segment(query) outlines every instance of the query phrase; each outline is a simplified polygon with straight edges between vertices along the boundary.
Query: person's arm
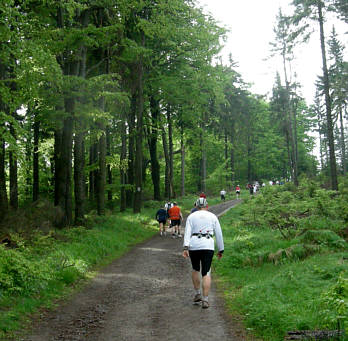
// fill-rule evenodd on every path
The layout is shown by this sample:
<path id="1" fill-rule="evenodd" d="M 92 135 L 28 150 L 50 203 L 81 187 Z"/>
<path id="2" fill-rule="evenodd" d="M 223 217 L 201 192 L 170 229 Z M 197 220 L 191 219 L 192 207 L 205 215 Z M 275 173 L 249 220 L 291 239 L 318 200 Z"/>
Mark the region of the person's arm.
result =
<path id="1" fill-rule="evenodd" d="M 188 217 L 186 221 L 185 231 L 183 245 L 183 251 L 182 256 L 185 258 L 189 257 L 189 247 L 191 236 L 192 227 L 191 224 L 191 219 Z"/>
<path id="2" fill-rule="evenodd" d="M 222 233 L 221 227 L 219 221 L 217 217 L 216 219 L 214 228 L 214 232 L 216 239 L 218 252 L 217 254 L 218 258 L 221 258 L 224 251 L 224 245 Z"/>

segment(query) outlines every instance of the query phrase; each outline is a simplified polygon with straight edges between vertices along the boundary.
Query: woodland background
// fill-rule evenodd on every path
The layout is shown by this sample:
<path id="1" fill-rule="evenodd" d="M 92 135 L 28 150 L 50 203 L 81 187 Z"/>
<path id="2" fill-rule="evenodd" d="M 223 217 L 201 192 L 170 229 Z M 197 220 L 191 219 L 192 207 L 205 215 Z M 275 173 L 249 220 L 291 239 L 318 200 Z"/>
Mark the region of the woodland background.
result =
<path id="1" fill-rule="evenodd" d="M 285 17 L 279 9 L 272 52 L 283 57 L 283 68 L 275 77 L 271 99 L 251 93 L 231 56 L 228 65 L 224 65 L 219 54 L 227 31 L 190 0 L 100 1 L 21 1 L 3 0 L 0 6 L 0 217 L 17 216 L 16 210 L 40 205 L 53 215 L 48 219 L 55 227 L 81 223 L 88 212 L 94 211 L 101 216 L 108 209 L 125 210 L 127 206 L 139 213 L 144 200 L 163 200 L 201 191 L 217 193 L 223 188 L 231 190 L 235 185 L 255 181 L 281 180 L 294 182 L 298 186 L 300 176 L 321 176 L 323 185 L 338 190 L 337 175 L 347 172 L 346 131 L 348 79 L 348 65 L 343 56 L 345 47 L 338 39 L 334 28 L 324 26 L 327 11 L 334 11 L 340 19 L 347 22 L 347 5 L 345 1 L 293 1 L 294 14 Z M 320 30 L 324 73 L 317 78 L 316 104 L 309 107 L 300 95 L 300 85 L 296 83 L 291 65 L 294 45 L 304 42 L 314 27 Z M 315 131 L 319 133 L 320 157 L 313 155 Z"/>

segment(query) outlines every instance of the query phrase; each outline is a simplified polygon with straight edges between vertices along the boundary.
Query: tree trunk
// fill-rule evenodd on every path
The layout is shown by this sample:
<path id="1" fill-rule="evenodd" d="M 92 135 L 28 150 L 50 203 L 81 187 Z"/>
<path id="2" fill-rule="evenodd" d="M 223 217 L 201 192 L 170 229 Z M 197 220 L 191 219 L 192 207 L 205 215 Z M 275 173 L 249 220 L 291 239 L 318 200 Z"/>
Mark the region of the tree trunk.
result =
<path id="1" fill-rule="evenodd" d="M 120 173 L 120 187 L 121 185 L 120 191 L 121 189 L 120 198 L 120 211 L 122 212 L 126 210 L 126 192 L 125 188 L 126 184 L 126 172 L 124 166 L 127 156 L 127 143 L 126 136 L 127 130 L 125 118 L 124 118 L 121 124 L 122 124 L 121 131 L 121 145 L 120 162 L 121 166 Z"/>
<path id="2" fill-rule="evenodd" d="M 285 112 L 286 118 L 286 131 L 287 129 L 286 136 L 288 149 L 289 161 L 289 165 L 291 173 L 292 180 L 296 186 L 298 186 L 297 167 L 295 140 L 296 121 L 295 117 L 296 117 L 293 106 L 291 102 L 290 90 L 290 85 L 288 79 L 286 67 L 286 56 L 283 52 L 283 66 L 285 82 L 286 90 L 286 114 Z M 293 123 L 292 117 L 295 119 Z"/>
<path id="3" fill-rule="evenodd" d="M 185 196 L 185 152 L 184 133 L 184 128 L 182 123 L 181 128 L 181 137 L 180 141 L 181 145 L 181 195 L 182 197 Z"/>
<path id="4" fill-rule="evenodd" d="M 75 225 L 78 225 L 82 223 L 84 219 L 85 210 L 86 190 L 85 165 L 85 136 L 86 132 L 84 123 L 82 117 L 80 117 L 75 119 L 75 129 L 74 152 L 74 183 L 75 205 Z M 78 61 L 76 65 L 76 75 L 85 80 L 86 78 L 87 50 L 87 46 L 83 45 L 80 48 Z M 88 26 L 90 14 L 89 9 L 81 12 L 80 21 L 81 25 L 85 28 Z M 83 105 L 84 99 L 83 97 L 78 99 Z"/>
<path id="5" fill-rule="evenodd" d="M 77 133 L 76 131 L 74 142 L 74 183 L 75 205 L 75 225 L 81 224 L 84 218 L 85 210 L 84 206 L 85 204 L 85 176 L 84 172 L 85 166 L 85 157 L 84 134 L 81 130 L 80 132 L 78 127 L 76 127 Z"/>
<path id="6" fill-rule="evenodd" d="M 40 126 L 40 122 L 36 117 L 36 115 L 35 115 L 33 127 L 34 135 L 33 157 L 33 198 L 32 196 L 33 202 L 38 201 L 39 197 L 39 140 Z"/>
<path id="7" fill-rule="evenodd" d="M 143 117 L 144 103 L 143 80 L 143 60 L 141 55 L 140 59 L 137 64 L 137 95 L 136 118 L 137 122 L 136 131 L 136 140 L 135 167 L 135 190 L 133 208 L 133 213 L 138 213 L 141 211 L 142 199 L 142 194 L 143 190 L 142 186 L 143 152 Z M 142 31 L 142 47 L 144 44 L 144 34 Z"/>
<path id="8" fill-rule="evenodd" d="M 150 97 L 151 119 L 152 126 L 149 130 L 149 135 L 148 139 L 150 156 L 151 162 L 151 172 L 154 191 L 154 200 L 160 201 L 160 166 L 158 161 L 157 152 L 158 128 L 158 122 L 160 111 L 159 105 L 159 101 L 152 96 Z"/>
<path id="9" fill-rule="evenodd" d="M 335 148 L 334 144 L 333 123 L 331 109 L 330 86 L 327 66 L 326 57 L 325 43 L 324 26 L 324 21 L 322 11 L 322 1 L 317 1 L 319 19 L 320 35 L 321 49 L 322 53 L 323 73 L 324 88 L 326 109 L 327 127 L 329 151 L 330 167 L 331 187 L 332 190 L 338 190 L 337 172 L 336 165 Z"/>
<path id="10" fill-rule="evenodd" d="M 62 227 L 71 224 L 72 220 L 72 195 L 71 186 L 72 164 L 72 140 L 73 120 L 71 116 L 64 120 L 61 138 L 57 138 L 57 142 L 60 142 L 60 146 L 56 146 L 58 151 L 56 162 L 56 175 L 55 179 L 57 191 L 55 196 L 58 205 L 63 210 L 63 218 L 61 223 Z M 71 113 L 74 106 L 73 100 L 66 100 L 66 111 Z"/>
<path id="11" fill-rule="evenodd" d="M 33 138 L 32 120 L 29 114 L 29 117 L 27 128 L 27 136 L 25 144 L 25 179 L 25 198 L 28 199 L 32 196 L 32 159 L 33 149 L 32 136 Z M 28 115 L 29 111 L 28 109 Z"/>
<path id="12" fill-rule="evenodd" d="M 226 175 L 225 180 L 227 184 L 229 180 L 228 172 L 229 174 L 228 157 L 228 140 L 227 131 L 225 128 L 224 133 L 224 153 L 225 167 Z"/>
<path id="13" fill-rule="evenodd" d="M 234 138 L 234 126 L 232 126 L 230 140 L 231 147 L 230 154 L 230 164 L 231 178 L 231 182 L 233 185 L 235 178 L 235 155 Z"/>
<path id="14" fill-rule="evenodd" d="M 200 185 L 200 191 L 206 192 L 206 151 L 203 136 L 203 128 L 200 133 L 200 137 L 201 159 L 201 165 L 200 170 L 201 168 L 200 176 L 201 174 Z"/>
<path id="15" fill-rule="evenodd" d="M 341 144 L 341 165 L 343 174 L 344 176 L 347 172 L 346 152 L 345 142 L 344 129 L 343 115 L 342 110 L 342 106 L 340 106 L 339 112 L 340 122 L 340 126 Z"/>
<path id="16" fill-rule="evenodd" d="M 0 218 L 3 218 L 6 213 L 8 209 L 8 201 L 6 187 L 6 183 L 5 162 L 5 142 L 1 137 L 0 140 Z"/>
<path id="17" fill-rule="evenodd" d="M 109 186 L 109 188 L 107 191 L 107 199 L 110 205 L 111 208 L 112 206 L 112 188 L 111 188 L 113 183 L 112 172 L 110 163 L 108 163 L 107 166 L 107 182 Z M 108 126 L 106 129 L 106 153 L 108 157 L 111 157 L 111 136 L 110 129 Z"/>
<path id="18" fill-rule="evenodd" d="M 94 169 L 89 172 L 89 200 L 92 204 L 96 197 L 97 189 L 97 171 Z M 95 165 L 97 161 L 97 144 L 93 142 L 89 149 L 89 166 L 94 166 L 95 169 Z"/>
<path id="19" fill-rule="evenodd" d="M 169 155 L 169 186 L 169 196 L 170 198 L 175 197 L 174 191 L 173 180 L 174 175 L 173 156 L 173 129 L 171 113 L 171 109 L 169 105 L 168 104 L 167 111 L 168 132 L 168 143 L 169 151 L 168 149 Z"/>
<path id="20" fill-rule="evenodd" d="M 9 154 L 9 172 L 10 194 L 10 204 L 11 208 L 17 210 L 18 208 L 18 161 L 17 152 L 10 149 Z M 12 136 L 16 141 L 16 134 L 14 129 L 12 125 L 10 125 L 10 131 Z"/>
<path id="21" fill-rule="evenodd" d="M 126 199 L 127 207 L 133 207 L 134 193 L 134 165 L 135 143 L 135 133 L 136 135 L 135 126 L 135 122 L 136 110 L 137 100 L 135 92 L 132 96 L 130 112 L 128 116 L 128 127 L 129 131 L 128 136 L 128 161 L 127 178 Z"/>
<path id="22" fill-rule="evenodd" d="M 104 215 L 105 213 L 105 195 L 106 173 L 106 143 L 105 128 L 103 125 L 101 129 L 102 130 L 102 134 L 99 139 L 98 146 L 98 161 L 99 166 L 98 175 L 98 181 L 97 206 L 97 211 L 98 215 Z"/>
<path id="23" fill-rule="evenodd" d="M 251 156 L 251 144 L 250 139 L 251 139 L 249 134 L 248 132 L 247 141 L 247 170 L 248 182 L 251 183 L 252 179 L 252 173 Z"/>
<path id="24" fill-rule="evenodd" d="M 162 124 L 162 141 L 163 149 L 165 160 L 165 190 L 164 192 L 165 198 L 171 199 L 170 194 L 170 178 L 169 169 L 170 169 L 169 162 L 170 164 L 169 157 L 168 146 L 166 136 L 166 132 L 164 127 Z"/>
<path id="25" fill-rule="evenodd" d="M 285 140 L 287 149 L 288 161 L 288 166 L 290 171 L 290 175 L 291 181 L 294 181 L 294 177 L 293 166 L 292 159 L 291 146 L 290 142 L 289 131 L 288 127 L 286 127 L 285 132 Z"/>

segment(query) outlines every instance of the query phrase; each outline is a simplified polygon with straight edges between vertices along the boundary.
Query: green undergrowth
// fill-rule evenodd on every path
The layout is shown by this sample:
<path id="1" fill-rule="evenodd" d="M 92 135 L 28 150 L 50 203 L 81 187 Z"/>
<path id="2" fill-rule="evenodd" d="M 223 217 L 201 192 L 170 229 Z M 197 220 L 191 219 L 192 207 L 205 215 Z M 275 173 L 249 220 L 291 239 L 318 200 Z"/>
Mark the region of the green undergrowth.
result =
<path id="1" fill-rule="evenodd" d="M 53 305 L 55 300 L 66 296 L 92 276 L 99 267 L 124 254 L 130 247 L 151 237 L 157 230 L 156 225 L 151 216 L 153 210 L 146 210 L 141 214 L 134 215 L 130 212 L 93 219 L 92 227 L 74 227 L 61 230 L 54 230 L 45 235 L 37 231 L 33 231 L 30 239 L 25 239 L 18 235 L 11 236 L 17 244 L 16 248 L 10 249 L 0 246 L 0 339 L 8 337 L 16 330 L 20 330 L 24 325 L 30 314 L 40 307 L 49 307 Z"/>
<path id="2" fill-rule="evenodd" d="M 265 340 L 283 340 L 288 331 L 301 330 L 345 330 L 348 336 L 348 251 L 346 238 L 347 222 L 347 213 L 345 209 L 348 201 L 346 187 L 341 185 L 339 193 L 321 190 L 312 184 L 306 184 L 297 190 L 291 186 L 275 186 L 264 189 L 261 194 L 254 198 L 245 200 L 243 204 L 231 210 L 221 218 L 225 244 L 225 252 L 222 261 L 215 263 L 215 269 L 231 312 L 240 314 L 244 317 L 245 327 L 255 335 Z"/>
<path id="3" fill-rule="evenodd" d="M 141 213 L 135 215 L 130 209 L 122 213 L 109 213 L 103 217 L 97 217 L 92 214 L 86 217 L 86 226 L 71 227 L 59 230 L 42 231 L 38 230 L 10 233 L 11 243 L 11 248 L 0 244 L 0 339 L 11 339 L 27 326 L 33 314 L 43 308 L 48 309 L 56 305 L 59 300 L 64 298 L 82 287 L 86 281 L 96 275 L 99 268 L 120 257 L 133 246 L 148 239 L 158 232 L 158 224 L 155 219 L 155 215 L 159 207 L 164 205 L 164 202 L 146 201 Z M 177 200 L 184 213 L 189 212 L 193 205 L 195 196 L 188 196 Z M 212 202 L 218 201 L 215 197 Z"/>

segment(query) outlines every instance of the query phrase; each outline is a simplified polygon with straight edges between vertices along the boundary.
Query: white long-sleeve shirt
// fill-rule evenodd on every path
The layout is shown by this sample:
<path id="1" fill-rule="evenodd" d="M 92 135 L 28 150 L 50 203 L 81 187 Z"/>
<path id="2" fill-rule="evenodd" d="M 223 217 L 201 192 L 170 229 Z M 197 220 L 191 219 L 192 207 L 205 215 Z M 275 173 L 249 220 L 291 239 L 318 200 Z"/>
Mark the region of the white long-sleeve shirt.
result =
<path id="1" fill-rule="evenodd" d="M 216 239 L 218 251 L 224 251 L 224 246 L 222 232 L 220 224 L 218 219 L 216 215 L 206 210 L 199 210 L 189 215 L 186 221 L 184 240 L 184 247 L 189 247 L 189 250 L 214 250 L 214 240 L 212 237 L 210 238 L 195 236 L 192 234 L 198 233 L 214 235 Z"/>

